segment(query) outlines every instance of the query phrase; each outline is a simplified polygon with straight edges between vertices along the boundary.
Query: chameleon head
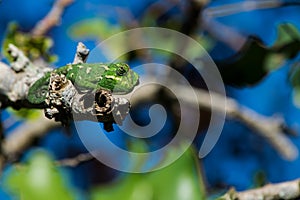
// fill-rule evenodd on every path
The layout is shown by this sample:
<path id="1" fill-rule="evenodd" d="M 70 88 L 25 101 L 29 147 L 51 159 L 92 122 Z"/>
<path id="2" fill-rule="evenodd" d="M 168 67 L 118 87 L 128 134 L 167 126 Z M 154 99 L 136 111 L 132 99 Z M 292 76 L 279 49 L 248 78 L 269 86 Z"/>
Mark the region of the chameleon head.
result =
<path id="1" fill-rule="evenodd" d="M 106 85 L 110 83 L 111 83 L 111 87 L 110 89 L 116 94 L 125 94 L 131 92 L 134 88 L 136 86 L 139 84 L 139 77 L 137 73 L 130 69 L 130 67 L 125 63 L 114 63 L 109 65 L 108 70 L 106 71 L 102 81 L 100 82 L 105 81 Z"/>

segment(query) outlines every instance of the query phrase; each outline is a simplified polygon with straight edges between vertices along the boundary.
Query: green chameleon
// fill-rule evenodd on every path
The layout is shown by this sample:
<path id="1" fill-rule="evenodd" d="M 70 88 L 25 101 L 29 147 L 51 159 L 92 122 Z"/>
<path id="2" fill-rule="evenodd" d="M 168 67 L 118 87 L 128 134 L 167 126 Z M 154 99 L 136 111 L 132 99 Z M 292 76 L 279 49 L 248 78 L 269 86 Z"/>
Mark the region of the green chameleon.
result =
<path id="1" fill-rule="evenodd" d="M 107 89 L 111 91 L 116 94 L 126 94 L 132 91 L 135 86 L 139 84 L 139 78 L 138 74 L 131 70 L 127 64 L 123 63 L 114 63 L 110 64 L 96 63 L 81 63 L 79 64 L 70 64 L 59 68 L 52 71 L 58 74 L 64 74 L 75 86 L 80 91 L 92 90 L 101 89 Z M 44 76 L 39 79 L 30 87 L 27 98 L 30 103 L 36 104 L 40 104 L 44 102 L 46 98 L 48 91 L 48 87 L 50 79 L 51 72 L 47 72 Z"/>

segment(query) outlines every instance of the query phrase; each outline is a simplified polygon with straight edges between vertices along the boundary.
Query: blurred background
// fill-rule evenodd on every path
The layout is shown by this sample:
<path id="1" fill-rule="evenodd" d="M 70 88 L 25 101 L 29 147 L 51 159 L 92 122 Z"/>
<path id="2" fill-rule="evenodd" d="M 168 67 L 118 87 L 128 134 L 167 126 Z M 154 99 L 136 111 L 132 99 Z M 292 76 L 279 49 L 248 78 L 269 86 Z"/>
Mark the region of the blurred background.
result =
<path id="1" fill-rule="evenodd" d="M 36 57 L 47 55 L 45 59 L 50 66 L 55 67 L 63 66 L 73 61 L 77 43 L 82 42 L 90 49 L 94 48 L 102 41 L 119 32 L 138 27 L 163 27 L 178 31 L 198 41 L 207 51 L 219 68 L 226 87 L 226 95 L 234 100 L 240 105 L 267 119 L 279 118 L 285 123 L 281 133 L 290 128 L 299 135 L 300 111 L 297 105 L 297 85 L 291 85 L 291 73 L 297 74 L 297 63 L 299 58 L 300 24 L 300 2 L 295 1 L 257 0 L 210 0 L 121 0 L 115 1 L 101 0 L 74 0 L 64 8 L 58 24 L 42 34 L 48 38 L 46 44 L 38 50 L 43 49 L 46 53 L 38 53 Z M 5 166 L 1 179 L 0 199 L 116 199 L 199 199 L 214 198 L 221 195 L 231 187 L 239 191 L 257 187 L 270 183 L 277 183 L 300 178 L 300 158 L 288 159 L 280 154 L 276 148 L 252 126 L 238 119 L 229 116 L 226 120 L 221 136 L 211 152 L 202 159 L 198 159 L 198 152 L 204 138 L 210 118 L 210 111 L 202 109 L 200 105 L 201 115 L 198 132 L 192 147 L 187 150 L 182 157 L 168 167 L 158 171 L 144 174 L 133 174 L 117 171 L 92 158 L 74 164 L 64 163 L 59 161 L 88 153 L 72 125 L 69 129 L 56 127 L 39 137 L 11 163 Z M 167 122 L 157 135 L 146 139 L 136 139 L 126 134 L 116 126 L 114 132 L 105 134 L 115 144 L 125 149 L 134 151 L 157 150 L 169 142 L 176 132 L 179 118 L 175 103 L 170 103 L 167 92 L 161 91 L 151 98 L 142 99 L 133 105 L 130 114 L 138 125 L 147 125 L 149 121 L 149 107 L 155 103 L 163 104 L 167 112 Z M 43 0 L 35 1 L 4 0 L 0 2 L 0 39 L 4 45 L 9 33 L 17 26 L 18 31 L 28 34 L 32 33 L 38 22 L 46 16 L 56 3 L 65 1 Z M 207 89 L 205 83 L 192 65 L 169 53 L 154 51 L 137 50 L 129 53 L 121 58 L 133 68 L 150 60 L 171 66 L 179 72 L 196 88 Z M 36 119 L 40 112 L 5 109 L 1 113 L 4 138 L 20 129 L 24 123 Z M 300 137 L 293 135 L 284 135 L 295 147 L 300 147 Z M 3 45 L 1 60 L 8 63 L 4 52 Z M 121 44 L 115 48 L 123 48 Z M 262 125 L 269 122 L 261 121 Z"/>

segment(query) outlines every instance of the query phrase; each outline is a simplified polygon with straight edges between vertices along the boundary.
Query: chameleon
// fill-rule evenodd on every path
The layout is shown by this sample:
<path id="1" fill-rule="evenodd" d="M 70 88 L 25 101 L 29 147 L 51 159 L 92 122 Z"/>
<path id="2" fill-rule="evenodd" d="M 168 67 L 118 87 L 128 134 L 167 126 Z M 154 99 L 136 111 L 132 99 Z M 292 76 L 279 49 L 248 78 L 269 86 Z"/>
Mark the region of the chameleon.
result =
<path id="1" fill-rule="evenodd" d="M 33 84 L 29 89 L 27 97 L 28 101 L 33 104 L 40 104 L 44 103 L 48 93 L 48 87 L 50 79 L 50 76 L 52 72 L 65 75 L 67 79 L 71 81 L 79 91 L 103 89 L 109 90 L 115 94 L 126 94 L 132 91 L 135 86 L 139 84 L 139 77 L 137 73 L 130 69 L 130 67 L 125 63 L 113 63 L 109 64 L 99 63 L 81 63 L 77 64 L 70 64 L 56 69 L 51 72 L 48 72 L 42 77 L 33 83 Z"/>

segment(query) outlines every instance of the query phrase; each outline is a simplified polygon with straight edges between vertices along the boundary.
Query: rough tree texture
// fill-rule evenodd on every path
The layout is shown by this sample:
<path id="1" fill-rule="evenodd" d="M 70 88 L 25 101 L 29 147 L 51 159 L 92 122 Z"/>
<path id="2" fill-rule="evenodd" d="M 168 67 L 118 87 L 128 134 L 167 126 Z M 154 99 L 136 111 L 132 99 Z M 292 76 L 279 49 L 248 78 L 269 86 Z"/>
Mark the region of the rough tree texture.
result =
<path id="1" fill-rule="evenodd" d="M 14 45 L 10 44 L 8 51 L 10 55 L 14 58 L 14 62 L 12 62 L 10 67 L 0 61 L 0 71 L 1 69 L 0 78 L 0 92 L 1 97 L 0 99 L 1 103 L 1 107 L 12 106 L 17 108 L 22 107 L 34 107 L 34 105 L 30 105 L 25 101 L 28 90 L 31 85 L 38 79 L 44 75 L 47 71 L 51 71 L 51 68 L 41 67 L 37 66 L 30 62 L 28 58 Z"/>
<path id="2" fill-rule="evenodd" d="M 10 67 L 3 63 L 0 63 L 0 69 L 2 73 L 0 75 L 0 86 L 1 107 L 4 108 L 8 106 L 15 108 L 44 108 L 46 117 L 60 121 L 64 124 L 68 124 L 72 120 L 89 120 L 103 122 L 105 130 L 109 131 L 113 130 L 112 124 L 115 123 L 121 124 L 124 119 L 129 112 L 130 104 L 128 100 L 124 98 L 117 98 L 113 97 L 110 91 L 104 90 L 98 90 L 96 94 L 85 94 L 79 93 L 74 85 L 63 75 L 52 73 L 47 97 L 46 104 L 32 104 L 26 99 L 30 86 L 37 80 L 42 77 L 45 73 L 54 70 L 51 68 L 38 66 L 30 62 L 30 60 L 14 45 L 10 44 L 8 52 L 14 59 Z M 73 64 L 82 63 L 86 61 L 89 51 L 84 44 L 80 43 L 78 45 Z M 96 98 L 99 93 L 101 98 Z"/>
<path id="3" fill-rule="evenodd" d="M 295 180 L 276 184 L 269 184 L 263 187 L 255 189 L 245 191 L 241 192 L 236 192 L 233 188 L 229 191 L 223 196 L 218 199 L 219 200 L 275 200 L 286 199 L 284 200 L 293 199 L 299 199 L 300 195 L 300 185 L 299 178 Z"/>

